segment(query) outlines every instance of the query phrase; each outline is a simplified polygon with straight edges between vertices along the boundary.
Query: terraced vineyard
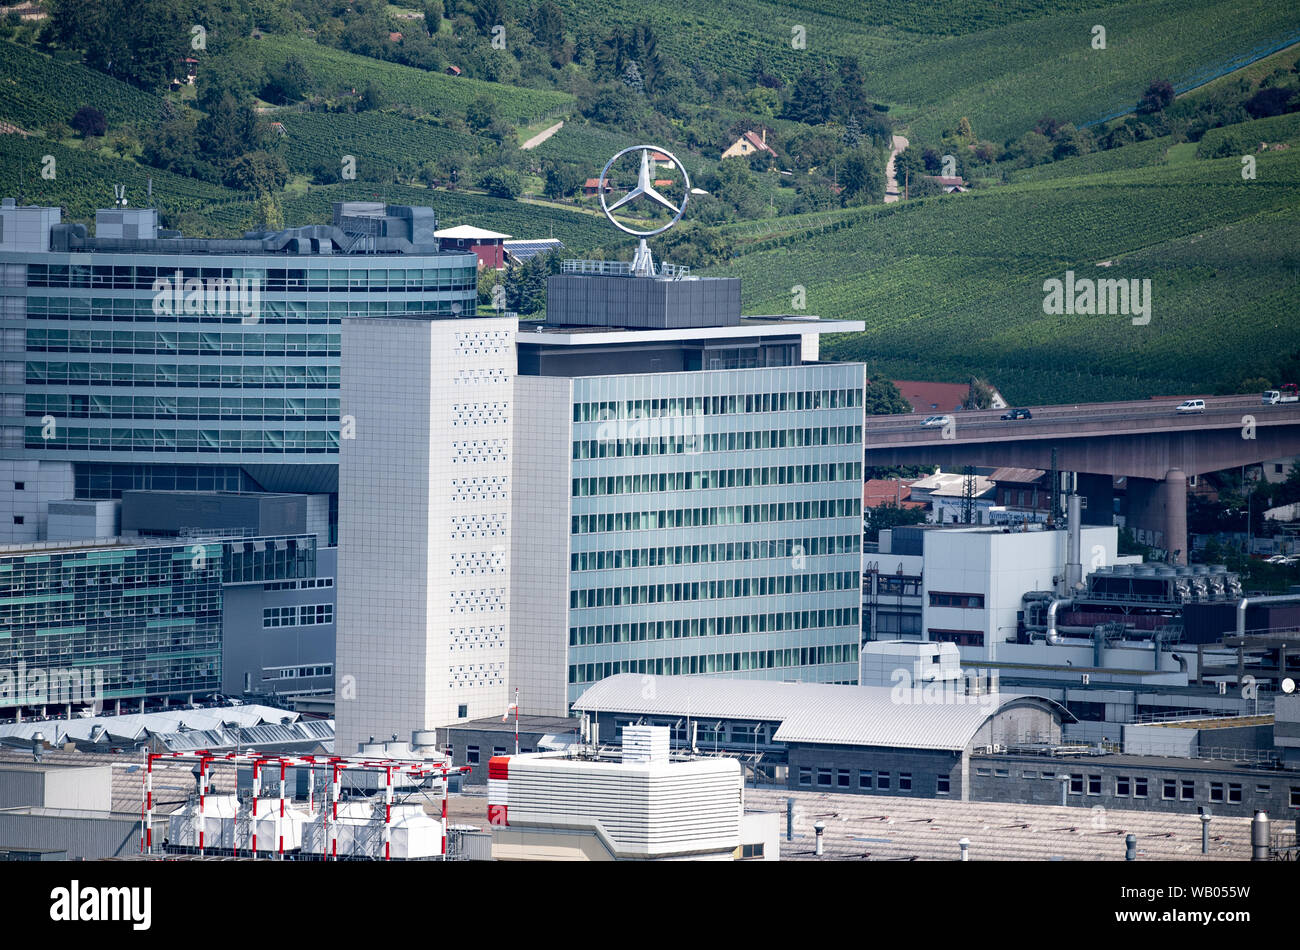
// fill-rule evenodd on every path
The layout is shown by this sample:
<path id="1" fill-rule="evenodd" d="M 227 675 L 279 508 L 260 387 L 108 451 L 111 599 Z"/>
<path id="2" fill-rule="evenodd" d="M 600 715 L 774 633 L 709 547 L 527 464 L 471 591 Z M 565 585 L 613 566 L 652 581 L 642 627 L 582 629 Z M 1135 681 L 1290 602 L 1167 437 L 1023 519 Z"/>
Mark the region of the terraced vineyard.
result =
<path id="1" fill-rule="evenodd" d="M 368 58 L 319 45 L 305 37 L 269 36 L 242 44 L 238 55 L 251 56 L 268 66 L 280 66 L 292 55 L 302 61 L 315 80 L 342 89 L 361 89 L 369 81 L 376 82 L 390 101 L 404 103 L 436 115 L 464 115 L 466 107 L 479 96 L 487 95 L 497 103 L 504 117 L 515 123 L 525 123 L 567 110 L 574 100 L 567 93 L 514 87 L 462 77 L 452 77 L 415 68 Z"/>
<path id="2" fill-rule="evenodd" d="M 1011 172 L 1009 180 L 1016 182 L 1041 181 L 1102 173 L 1116 170 L 1147 167 L 1165 164 L 1166 154 L 1173 141 L 1168 137 L 1162 137 L 1109 150 L 1096 152 Z"/>
<path id="3" fill-rule="evenodd" d="M 1208 77 L 1219 63 L 1225 66 L 1255 49 L 1266 50 L 1287 40 L 1300 41 L 1300 26 L 1288 6 L 1263 0 L 1142 0 L 1108 7 L 1101 13 L 1056 15 L 968 35 L 917 44 L 873 58 L 867 74 L 868 93 L 882 101 L 897 103 L 919 141 L 933 140 L 962 116 L 968 116 L 978 136 L 998 142 L 1026 131 L 1044 113 L 1077 125 L 1132 108 L 1150 80 L 1166 77 L 1177 86 Z M 1103 51 L 1091 48 L 1093 25 L 1105 26 L 1107 46 Z"/>
<path id="4" fill-rule="evenodd" d="M 75 63 L 63 62 L 19 44 L 0 40 L 0 118 L 28 130 L 38 130 L 56 120 L 69 121 L 79 107 L 90 103 L 104 113 L 111 127 L 123 122 L 144 123 L 157 121 L 161 104 L 160 99 L 127 84 Z"/>
<path id="5" fill-rule="evenodd" d="M 0 135 L 0 194 L 21 197 L 29 203 L 64 207 L 73 220 L 92 221 L 95 210 L 113 205 L 113 184 L 125 184 L 127 200 L 134 206 L 145 206 L 149 178 L 153 183 L 153 203 L 166 215 L 200 211 L 215 233 L 232 236 L 252 224 L 252 203 L 240 192 L 115 158 L 109 158 L 56 144 L 44 139 Z M 41 178 L 44 154 L 55 156 L 55 179 Z"/>
<path id="6" fill-rule="evenodd" d="M 837 358 L 863 359 L 876 371 L 901 377 L 962 380 L 972 374 L 987 375 L 1015 402 L 1126 398 L 1209 389 L 1259 372 L 1296 339 L 1293 309 L 1300 282 L 1300 152 L 1260 154 L 1258 181 L 1242 182 L 1239 161 L 1227 159 L 1021 184 L 968 195 L 926 199 L 896 212 L 865 217 L 849 227 L 778 248 L 744 253 L 730 268 L 714 270 L 743 277 L 746 312 L 786 312 L 794 283 L 806 286 L 808 309 L 825 317 L 866 320 L 867 332 L 824 340 L 824 352 Z M 1130 316 L 1047 315 L 1043 311 L 1043 280 L 1063 277 L 1068 268 L 1081 277 L 1151 279 L 1153 300 L 1150 325 L 1133 327 Z"/>
<path id="7" fill-rule="evenodd" d="M 286 129 L 285 158 L 292 172 L 307 173 L 322 161 L 339 168 L 344 154 L 357 157 L 357 177 L 365 181 L 377 168 L 398 166 L 406 162 L 424 162 L 458 150 L 473 154 L 480 151 L 483 140 L 423 122 L 383 113 L 340 114 L 284 111 L 275 115 Z"/>
<path id="8" fill-rule="evenodd" d="M 306 195 L 286 198 L 283 207 L 285 220 L 310 224 L 330 221 L 332 202 L 346 200 L 384 200 L 390 203 L 406 203 L 432 206 L 437 213 L 440 229 L 465 224 L 511 234 L 518 239 L 554 237 L 560 239 L 569 251 L 582 252 L 611 241 L 611 231 L 602 218 L 587 214 L 495 198 L 489 196 L 414 187 L 349 182 L 344 184 L 312 188 Z"/>

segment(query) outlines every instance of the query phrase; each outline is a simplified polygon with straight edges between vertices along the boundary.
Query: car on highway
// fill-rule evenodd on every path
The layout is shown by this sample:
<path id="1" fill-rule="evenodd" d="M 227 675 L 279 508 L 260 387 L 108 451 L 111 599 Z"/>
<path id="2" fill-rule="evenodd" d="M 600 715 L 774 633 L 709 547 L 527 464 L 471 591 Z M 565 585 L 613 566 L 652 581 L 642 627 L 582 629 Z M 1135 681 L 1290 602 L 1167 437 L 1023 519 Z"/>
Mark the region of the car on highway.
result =
<path id="1" fill-rule="evenodd" d="M 1273 564 L 1285 564 L 1289 560 L 1287 556 L 1278 554 L 1266 558 L 1266 563 Z"/>
<path id="2" fill-rule="evenodd" d="M 1281 399 L 1281 395 L 1279 391 L 1275 390 L 1270 390 L 1261 393 L 1261 402 L 1265 405 L 1274 405 L 1279 403 Z"/>
<path id="3" fill-rule="evenodd" d="M 1188 399 L 1181 403 L 1176 407 L 1175 411 L 1179 413 L 1204 413 L 1206 406 L 1204 399 Z"/>
<path id="4" fill-rule="evenodd" d="M 933 415 L 926 418 L 920 423 L 920 427 L 925 428 L 946 426 L 952 422 L 952 417 L 949 415 Z"/>
<path id="5" fill-rule="evenodd" d="M 1001 415 L 1001 420 L 1025 420 L 1032 419 L 1032 414 L 1029 409 L 1021 408 L 1015 408 Z"/>

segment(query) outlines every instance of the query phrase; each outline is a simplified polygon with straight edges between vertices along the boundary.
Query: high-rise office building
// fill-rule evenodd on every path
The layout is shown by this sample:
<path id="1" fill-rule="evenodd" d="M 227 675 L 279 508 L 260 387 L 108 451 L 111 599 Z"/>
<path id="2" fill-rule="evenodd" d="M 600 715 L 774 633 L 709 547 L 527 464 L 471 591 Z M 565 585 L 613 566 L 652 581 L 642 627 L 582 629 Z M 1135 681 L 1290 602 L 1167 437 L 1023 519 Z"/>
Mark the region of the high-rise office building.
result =
<path id="1" fill-rule="evenodd" d="M 702 673 L 826 682 L 856 682 L 860 625 L 864 366 L 817 361 L 819 333 L 861 329 L 863 324 L 794 316 L 741 318 L 738 280 L 691 277 L 678 268 L 640 277 L 607 262 L 575 262 L 549 281 L 547 322 L 530 326 L 497 317 L 475 321 L 359 319 L 344 321 L 342 412 L 356 418 L 355 438 L 341 445 L 337 719 L 340 750 L 369 738 L 504 712 L 517 686 L 525 713 L 565 715 L 571 698 L 593 681 L 616 672 Z"/>
<path id="2" fill-rule="evenodd" d="M 286 491 L 336 495 L 339 430 L 340 322 L 347 316 L 435 319 L 474 313 L 478 263 L 472 253 L 440 254 L 433 209 L 364 202 L 336 203 L 332 225 L 249 233 L 237 240 L 195 240 L 161 229 L 154 209 L 115 208 L 97 213 L 94 237 L 83 225 L 62 223 L 58 208 L 22 207 L 7 198 L 0 207 L 0 511 L 0 543 L 41 540 L 47 502 L 71 498 L 117 498 L 126 490 Z"/>

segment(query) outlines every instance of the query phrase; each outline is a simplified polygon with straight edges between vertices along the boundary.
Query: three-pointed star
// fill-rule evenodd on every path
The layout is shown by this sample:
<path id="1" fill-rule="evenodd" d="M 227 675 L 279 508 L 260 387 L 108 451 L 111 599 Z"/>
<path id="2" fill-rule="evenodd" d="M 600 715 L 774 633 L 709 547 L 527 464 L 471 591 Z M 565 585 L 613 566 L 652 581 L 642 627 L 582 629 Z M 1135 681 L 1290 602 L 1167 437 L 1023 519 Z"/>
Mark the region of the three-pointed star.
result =
<path id="1" fill-rule="evenodd" d="M 677 206 L 657 192 L 653 186 L 650 175 L 650 150 L 643 150 L 641 154 L 641 165 L 637 185 L 622 198 L 607 207 L 611 212 L 643 195 L 656 202 L 675 214 L 678 210 Z"/>

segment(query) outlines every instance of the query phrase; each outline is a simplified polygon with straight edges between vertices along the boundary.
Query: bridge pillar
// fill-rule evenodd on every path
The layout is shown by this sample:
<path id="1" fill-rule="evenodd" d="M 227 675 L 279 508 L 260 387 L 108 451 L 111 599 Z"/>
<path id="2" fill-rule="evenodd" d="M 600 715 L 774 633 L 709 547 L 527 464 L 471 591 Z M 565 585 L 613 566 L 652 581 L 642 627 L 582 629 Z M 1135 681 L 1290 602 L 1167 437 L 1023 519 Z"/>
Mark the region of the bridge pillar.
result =
<path id="1" fill-rule="evenodd" d="M 1077 476 L 1077 492 L 1088 500 L 1082 511 L 1082 522 L 1086 525 L 1101 525 L 1106 526 L 1114 524 L 1113 511 L 1113 478 L 1109 475 L 1100 475 L 1079 472 Z"/>
<path id="2" fill-rule="evenodd" d="M 1187 476 L 1180 469 L 1170 469 L 1163 480 L 1129 477 L 1127 481 L 1127 522 L 1139 541 L 1167 551 L 1175 563 L 1187 564 Z"/>

